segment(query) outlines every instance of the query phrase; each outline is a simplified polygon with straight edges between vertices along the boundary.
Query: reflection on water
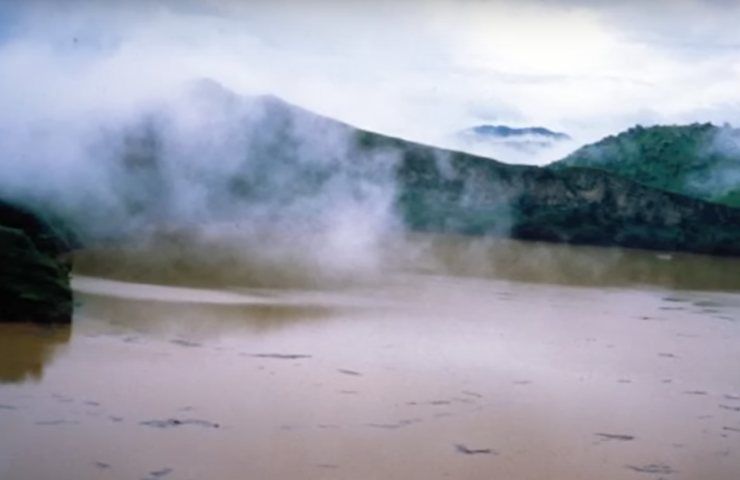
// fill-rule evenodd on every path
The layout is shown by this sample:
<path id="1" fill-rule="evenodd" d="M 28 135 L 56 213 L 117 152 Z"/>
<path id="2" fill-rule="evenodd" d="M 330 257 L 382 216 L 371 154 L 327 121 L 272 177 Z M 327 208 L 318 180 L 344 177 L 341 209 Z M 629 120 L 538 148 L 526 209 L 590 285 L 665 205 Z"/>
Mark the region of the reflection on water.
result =
<path id="1" fill-rule="evenodd" d="M 71 334 L 71 326 L 63 326 L 45 327 L 22 324 L 0 324 L 0 383 L 9 383 L 27 381 L 41 381 L 45 364 L 51 361 L 57 349 L 69 342 Z"/>
<path id="2" fill-rule="evenodd" d="M 210 263 L 210 256 L 167 254 L 172 263 L 163 268 L 157 255 L 150 264 L 144 250 L 80 253 L 74 279 L 77 305 L 73 331 L 0 326 L 0 376 L 8 384 L 0 385 L 0 479 L 52 478 L 81 480 L 213 478 L 222 480 L 261 479 L 468 479 L 632 480 L 639 478 L 736 480 L 740 465 L 740 386 L 734 366 L 740 363 L 740 300 L 736 261 L 695 256 L 658 257 L 655 253 L 419 236 L 386 246 L 380 269 L 338 282 L 320 276 L 301 286 L 300 275 L 281 286 L 293 265 L 251 270 L 251 262 Z"/>
<path id="3" fill-rule="evenodd" d="M 281 304 L 277 298 L 272 302 L 250 304 L 197 302 L 197 297 L 190 297 L 188 302 L 157 300 L 144 300 L 106 296 L 77 291 L 76 298 L 80 304 L 75 316 L 90 318 L 115 326 L 121 326 L 129 330 L 146 333 L 167 332 L 177 328 L 191 333 L 213 334 L 219 332 L 226 334 L 242 331 L 257 333 L 267 333 L 287 327 L 292 323 L 305 323 L 330 318 L 340 307 L 329 305 L 289 303 Z"/>
<path id="4" fill-rule="evenodd" d="M 412 261 L 407 264 L 409 268 L 443 274 L 476 276 L 538 283 L 585 286 L 653 286 L 676 289 L 734 291 L 740 291 L 740 258 L 727 258 L 681 253 L 663 253 L 641 250 L 582 246 L 494 239 L 469 238 L 450 236 L 419 236 L 414 239 Z"/>
<path id="5" fill-rule="evenodd" d="M 249 246 L 188 244 L 168 238 L 146 244 L 137 249 L 104 249 L 78 254 L 75 260 L 77 271 L 88 275 L 137 282 L 173 285 L 232 287 L 237 286 L 291 288 L 339 288 L 358 283 L 383 284 L 391 272 L 406 272 L 485 277 L 538 283 L 585 286 L 632 286 L 639 285 L 691 290 L 740 291 L 740 258 L 720 257 L 682 253 L 666 253 L 629 249 L 593 247 L 472 237 L 416 234 L 400 238 L 389 238 L 373 263 L 377 268 L 349 272 L 332 270 L 294 258 L 266 258 Z"/>

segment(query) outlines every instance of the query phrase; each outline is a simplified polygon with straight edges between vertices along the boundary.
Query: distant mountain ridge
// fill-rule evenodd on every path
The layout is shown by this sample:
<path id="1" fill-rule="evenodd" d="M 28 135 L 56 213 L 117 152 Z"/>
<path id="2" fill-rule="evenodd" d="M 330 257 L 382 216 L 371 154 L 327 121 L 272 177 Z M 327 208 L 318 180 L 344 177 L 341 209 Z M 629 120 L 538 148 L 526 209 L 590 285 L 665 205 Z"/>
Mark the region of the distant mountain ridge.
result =
<path id="1" fill-rule="evenodd" d="M 571 140 L 570 136 L 564 133 L 552 131 L 544 127 L 530 127 L 516 128 L 503 125 L 490 125 L 486 124 L 473 127 L 462 132 L 465 134 L 473 134 L 481 138 L 492 138 L 509 139 L 525 137 L 540 137 L 555 140 Z"/>
<path id="2" fill-rule="evenodd" d="M 615 136 L 609 136 L 596 143 L 582 147 L 564 159 L 551 165 L 555 168 L 579 166 L 598 169 L 631 179 L 645 185 L 701 199 L 736 207 L 740 207 L 740 131 L 727 124 L 721 127 L 706 123 L 677 126 L 656 126 L 648 127 L 636 126 Z"/>

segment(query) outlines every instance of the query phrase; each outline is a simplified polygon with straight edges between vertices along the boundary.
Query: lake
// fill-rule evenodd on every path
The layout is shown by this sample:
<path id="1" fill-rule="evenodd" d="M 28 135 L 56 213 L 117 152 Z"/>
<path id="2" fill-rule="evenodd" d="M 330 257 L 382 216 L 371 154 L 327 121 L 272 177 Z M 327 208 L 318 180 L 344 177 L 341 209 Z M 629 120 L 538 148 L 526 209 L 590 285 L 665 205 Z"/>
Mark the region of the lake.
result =
<path id="1" fill-rule="evenodd" d="M 191 252 L 188 247 L 159 244 L 133 249 L 104 249 L 77 253 L 73 282 L 77 306 L 72 325 L 62 329 L 0 324 L 0 477 L 4 480 L 55 479 L 273 479 L 563 479 L 685 479 L 738 480 L 740 459 L 740 260 L 705 256 L 419 235 L 382 248 L 382 260 L 356 274 L 347 271 L 313 275 L 310 266 Z"/>

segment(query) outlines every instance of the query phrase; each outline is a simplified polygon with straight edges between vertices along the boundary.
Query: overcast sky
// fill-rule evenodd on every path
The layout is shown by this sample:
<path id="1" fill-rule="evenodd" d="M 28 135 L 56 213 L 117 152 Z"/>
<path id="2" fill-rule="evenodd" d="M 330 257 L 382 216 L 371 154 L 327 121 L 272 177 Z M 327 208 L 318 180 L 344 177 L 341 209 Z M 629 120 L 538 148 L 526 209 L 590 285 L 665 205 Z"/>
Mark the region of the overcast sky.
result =
<path id="1" fill-rule="evenodd" d="M 125 109 L 169 92 L 188 80 L 209 77 L 240 93 L 272 93 L 310 109 L 368 129 L 444 146 L 454 146 L 453 133 L 473 125 L 491 123 L 519 126 L 540 125 L 571 134 L 581 144 L 639 123 L 731 122 L 740 126 L 740 1 L 705 0 L 571 1 L 402 1 L 298 1 L 176 0 L 139 2 L 0 0 L 0 123 L 42 117 L 62 118 L 100 109 Z"/>

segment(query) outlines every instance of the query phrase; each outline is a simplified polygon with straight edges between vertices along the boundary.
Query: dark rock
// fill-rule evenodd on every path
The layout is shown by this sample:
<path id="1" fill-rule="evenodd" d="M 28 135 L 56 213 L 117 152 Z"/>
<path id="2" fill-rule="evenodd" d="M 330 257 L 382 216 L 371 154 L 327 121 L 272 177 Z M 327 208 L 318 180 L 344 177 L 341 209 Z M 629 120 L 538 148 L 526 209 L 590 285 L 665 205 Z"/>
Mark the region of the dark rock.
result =
<path id="1" fill-rule="evenodd" d="M 0 286 L 0 322 L 67 323 L 71 321 L 72 307 L 72 295 L 69 283 L 70 262 L 64 255 L 69 249 L 69 244 L 50 226 L 36 216 L 22 209 L 0 201 Z"/>

